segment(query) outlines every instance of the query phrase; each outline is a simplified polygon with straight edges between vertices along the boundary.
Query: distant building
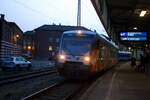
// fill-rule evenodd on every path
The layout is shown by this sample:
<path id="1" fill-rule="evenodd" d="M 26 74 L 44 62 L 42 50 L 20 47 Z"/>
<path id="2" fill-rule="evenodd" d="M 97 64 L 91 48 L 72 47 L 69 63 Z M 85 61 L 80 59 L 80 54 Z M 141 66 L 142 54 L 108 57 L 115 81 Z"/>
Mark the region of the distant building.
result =
<path id="1" fill-rule="evenodd" d="M 33 59 L 34 55 L 35 47 L 34 43 L 35 39 L 34 40 L 35 35 L 35 32 L 33 31 L 28 31 L 24 33 L 23 36 L 23 54 L 26 56 L 31 56 Z"/>
<path id="2" fill-rule="evenodd" d="M 30 52 L 31 55 L 35 56 L 33 57 L 36 58 L 44 58 L 48 59 L 50 57 L 56 57 L 57 53 L 59 49 L 59 45 L 61 36 L 64 31 L 73 30 L 79 29 L 82 30 L 88 30 L 87 28 L 76 26 L 72 26 L 56 25 L 44 25 L 40 27 L 29 33 L 30 32 L 24 33 L 24 35 L 33 34 L 31 35 L 34 41 L 30 42 L 31 43 L 31 47 L 35 48 L 31 51 Z M 27 50 L 26 48 L 26 52 L 27 54 Z M 31 40 L 30 38 L 29 41 Z M 26 40 L 28 40 L 27 38 Z M 33 53 L 31 54 L 31 53 L 31 52 Z"/>
<path id="3" fill-rule="evenodd" d="M 6 57 L 14 56 L 18 56 L 21 55 L 22 51 L 22 38 L 23 32 L 16 23 L 12 22 L 8 22 L 4 19 L 4 15 L 2 14 L 1 13 L 0 24 L 0 36 L 1 34 L 0 39 L 0 59 L 2 59 Z"/>

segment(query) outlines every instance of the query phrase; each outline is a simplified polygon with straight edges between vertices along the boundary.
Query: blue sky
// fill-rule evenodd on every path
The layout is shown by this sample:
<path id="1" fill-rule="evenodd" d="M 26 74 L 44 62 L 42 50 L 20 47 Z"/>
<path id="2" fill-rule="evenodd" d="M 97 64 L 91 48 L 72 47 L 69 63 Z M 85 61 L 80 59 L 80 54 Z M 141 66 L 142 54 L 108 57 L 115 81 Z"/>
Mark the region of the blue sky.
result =
<path id="1" fill-rule="evenodd" d="M 76 26 L 77 24 L 77 1 L 79 0 L 1 0 L 0 7 L 0 12 L 1 14 L 5 14 L 5 18 L 7 21 L 14 22 L 25 32 L 25 31 L 32 30 L 44 24 L 51 24 L 55 23 L 56 25 L 61 23 L 63 25 L 71 25 Z M 102 34 L 106 34 L 106 33 L 100 21 L 92 4 L 90 0 L 81 0 L 81 25 L 88 28 L 92 30 L 96 30 L 98 33 Z"/>

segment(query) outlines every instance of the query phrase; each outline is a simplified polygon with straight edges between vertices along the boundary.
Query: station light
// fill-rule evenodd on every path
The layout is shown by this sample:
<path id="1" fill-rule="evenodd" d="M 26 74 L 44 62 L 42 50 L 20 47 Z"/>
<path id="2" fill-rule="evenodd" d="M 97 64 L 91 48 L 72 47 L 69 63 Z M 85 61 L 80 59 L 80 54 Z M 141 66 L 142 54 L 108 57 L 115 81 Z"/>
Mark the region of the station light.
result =
<path id="1" fill-rule="evenodd" d="M 135 30 L 137 30 L 137 27 L 132 28 Z"/>
<path id="2" fill-rule="evenodd" d="M 131 47 L 128 47 L 129 51 L 131 50 Z"/>
<path id="3" fill-rule="evenodd" d="M 146 47 L 148 47 L 148 44 L 146 44 Z"/>
<path id="4" fill-rule="evenodd" d="M 146 10 L 142 10 L 140 14 L 140 17 L 144 17 L 147 12 Z"/>

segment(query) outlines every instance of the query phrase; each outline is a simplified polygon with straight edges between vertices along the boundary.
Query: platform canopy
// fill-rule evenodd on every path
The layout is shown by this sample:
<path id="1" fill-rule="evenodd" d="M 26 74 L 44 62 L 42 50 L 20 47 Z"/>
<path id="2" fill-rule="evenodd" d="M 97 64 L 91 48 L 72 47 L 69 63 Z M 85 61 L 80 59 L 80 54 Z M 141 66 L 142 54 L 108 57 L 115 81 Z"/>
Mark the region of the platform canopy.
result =
<path id="1" fill-rule="evenodd" d="M 108 34 L 112 39 L 117 41 L 119 40 L 119 36 L 118 36 L 120 32 L 131 32 L 135 31 L 142 32 L 146 32 L 148 33 L 148 37 L 150 37 L 150 0 L 91 0 L 94 7 L 97 13 L 105 28 Z M 144 15 L 141 15 L 142 14 Z"/>

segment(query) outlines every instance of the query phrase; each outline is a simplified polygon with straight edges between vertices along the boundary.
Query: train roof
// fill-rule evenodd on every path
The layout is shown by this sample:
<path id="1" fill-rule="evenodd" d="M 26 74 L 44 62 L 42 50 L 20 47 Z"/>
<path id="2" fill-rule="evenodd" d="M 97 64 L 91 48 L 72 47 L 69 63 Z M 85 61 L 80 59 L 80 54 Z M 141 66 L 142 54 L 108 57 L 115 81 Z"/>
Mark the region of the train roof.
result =
<path id="1" fill-rule="evenodd" d="M 99 34 L 99 36 L 112 45 L 116 48 L 119 49 L 119 47 L 114 43 L 116 42 L 114 42 L 108 37 L 102 34 Z"/>
<path id="2" fill-rule="evenodd" d="M 81 33 L 86 34 L 96 35 L 96 33 L 91 31 L 81 30 L 74 30 L 70 31 L 66 31 L 62 34 L 71 34 L 69 33 L 75 34 L 79 32 L 83 32 Z"/>
<path id="3" fill-rule="evenodd" d="M 119 49 L 119 47 L 110 39 L 104 35 L 103 34 L 99 34 L 95 32 L 84 30 L 74 30 L 70 31 L 66 31 L 62 34 L 71 34 L 69 33 L 75 34 L 79 32 L 83 33 L 83 34 L 96 35 L 97 35 L 102 38 L 110 44 L 116 48 Z"/>

